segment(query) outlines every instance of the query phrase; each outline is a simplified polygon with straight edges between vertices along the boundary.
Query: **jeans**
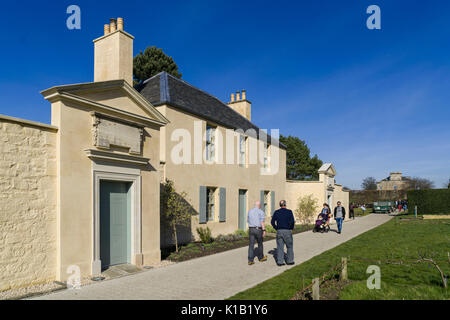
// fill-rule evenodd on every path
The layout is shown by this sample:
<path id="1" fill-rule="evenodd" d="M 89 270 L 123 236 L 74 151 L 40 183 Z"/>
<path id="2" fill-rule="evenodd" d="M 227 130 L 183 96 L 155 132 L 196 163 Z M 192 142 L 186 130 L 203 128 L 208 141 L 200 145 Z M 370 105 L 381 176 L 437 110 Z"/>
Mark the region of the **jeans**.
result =
<path id="1" fill-rule="evenodd" d="M 284 252 L 284 245 L 286 245 L 287 249 L 287 254 L 286 263 L 294 263 L 293 239 L 293 238 L 291 230 L 285 229 L 279 229 L 281 230 L 277 230 L 277 234 L 276 238 L 277 244 L 277 253 L 276 255 L 278 264 L 283 264 L 285 259 Z"/>
<path id="2" fill-rule="evenodd" d="M 248 259 L 249 262 L 253 262 L 254 260 L 255 255 L 257 256 L 260 261 L 264 256 L 263 251 L 263 231 L 260 229 L 253 228 L 249 228 L 249 240 Z M 255 250 L 254 251 L 255 242 L 256 242 L 258 243 L 258 247 L 257 254 L 255 254 Z"/>
<path id="3" fill-rule="evenodd" d="M 342 228 L 343 218 L 335 218 L 337 225 L 339 233 L 340 231 L 341 233 Z"/>

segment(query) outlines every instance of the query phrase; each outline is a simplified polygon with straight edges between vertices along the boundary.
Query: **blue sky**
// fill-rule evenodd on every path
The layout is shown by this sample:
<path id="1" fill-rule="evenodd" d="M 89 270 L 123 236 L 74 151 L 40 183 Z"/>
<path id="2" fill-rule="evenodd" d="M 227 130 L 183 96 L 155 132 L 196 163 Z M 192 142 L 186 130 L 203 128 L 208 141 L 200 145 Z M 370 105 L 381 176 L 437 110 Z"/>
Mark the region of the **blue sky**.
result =
<path id="1" fill-rule="evenodd" d="M 2 16 L 0 66 L 0 114 L 50 123 L 50 106 L 38 92 L 54 85 L 88 82 L 93 80 L 93 39 L 103 34 L 103 26 L 110 17 L 125 17 L 125 30 L 135 36 L 135 54 L 147 46 L 157 46 L 173 57 L 179 66 L 185 80 L 209 92 L 227 102 L 231 93 L 245 88 L 251 101 L 253 121 L 262 128 L 279 128 L 283 135 L 294 135 L 306 140 L 312 151 L 325 161 L 334 163 L 338 172 L 337 182 L 353 188 L 359 188 L 363 177 L 372 176 L 382 180 L 391 171 L 401 171 L 408 175 L 429 178 L 440 188 L 450 177 L 450 28 L 448 24 L 449 1 L 325 1 L 132 1 L 31 1 L 2 3 Z M 367 30 L 365 9 L 373 3 L 381 7 L 382 30 Z M 73 3 L 81 7 L 81 30 L 67 30 L 66 25 L 66 8 Z"/>

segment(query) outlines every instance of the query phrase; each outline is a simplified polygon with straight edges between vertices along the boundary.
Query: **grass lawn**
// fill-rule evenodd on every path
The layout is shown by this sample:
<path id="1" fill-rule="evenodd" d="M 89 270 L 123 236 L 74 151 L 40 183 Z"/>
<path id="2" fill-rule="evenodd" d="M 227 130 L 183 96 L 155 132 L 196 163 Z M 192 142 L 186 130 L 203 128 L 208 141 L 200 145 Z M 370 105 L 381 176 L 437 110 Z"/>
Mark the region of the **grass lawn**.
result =
<path id="1" fill-rule="evenodd" d="M 401 265 L 392 264 L 356 261 L 358 258 L 385 261 L 390 260 L 415 261 L 419 259 L 419 253 L 431 257 L 436 261 L 446 275 L 450 275 L 450 263 L 447 255 L 450 250 L 450 220 L 415 220 L 410 216 L 394 217 L 387 223 L 369 231 L 341 245 L 288 270 L 281 274 L 235 296 L 229 299 L 252 299 L 256 300 L 273 299 L 286 300 L 290 299 L 305 286 L 309 285 L 314 277 L 319 277 L 341 261 L 341 257 L 349 257 L 348 270 L 349 284 L 340 290 L 338 295 L 339 299 L 450 299 L 450 289 L 443 289 L 440 275 L 436 268 L 425 263 L 416 264 L 410 263 Z M 381 290 L 369 290 L 365 284 L 369 276 L 366 272 L 368 265 L 380 265 L 381 271 Z"/>

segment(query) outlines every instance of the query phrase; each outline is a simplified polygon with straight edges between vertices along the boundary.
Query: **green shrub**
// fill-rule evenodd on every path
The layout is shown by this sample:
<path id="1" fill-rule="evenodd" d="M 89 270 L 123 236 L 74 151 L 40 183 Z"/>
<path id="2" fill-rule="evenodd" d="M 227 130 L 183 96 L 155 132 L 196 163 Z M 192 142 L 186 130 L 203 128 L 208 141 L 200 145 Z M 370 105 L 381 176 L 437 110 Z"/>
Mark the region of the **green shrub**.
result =
<path id="1" fill-rule="evenodd" d="M 209 227 L 204 228 L 198 227 L 196 230 L 202 243 L 207 244 L 212 242 L 213 241 L 211 233 L 211 231 L 209 228 Z"/>
<path id="2" fill-rule="evenodd" d="M 266 225 L 266 233 L 276 233 L 276 230 L 271 226 L 273 225 Z"/>
<path id="3" fill-rule="evenodd" d="M 245 237 L 240 234 L 228 234 L 226 235 L 218 235 L 214 240 L 214 241 L 219 242 L 231 242 L 241 240 Z"/>
<path id="4" fill-rule="evenodd" d="M 318 205 L 318 199 L 314 198 L 312 194 L 310 194 L 299 198 L 298 201 L 297 206 L 294 212 L 294 214 L 297 220 L 298 220 L 303 224 L 308 224 L 312 223 L 316 215 L 319 208 Z"/>
<path id="5" fill-rule="evenodd" d="M 242 230 L 236 230 L 234 234 L 240 236 L 244 237 L 248 237 L 248 231 Z"/>
<path id="6" fill-rule="evenodd" d="M 408 200 L 408 206 L 409 212 L 414 212 L 414 207 L 417 206 L 418 214 L 422 215 L 431 214 L 450 214 L 450 189 L 426 189 L 424 190 L 415 190 L 409 191 L 407 196 Z"/>

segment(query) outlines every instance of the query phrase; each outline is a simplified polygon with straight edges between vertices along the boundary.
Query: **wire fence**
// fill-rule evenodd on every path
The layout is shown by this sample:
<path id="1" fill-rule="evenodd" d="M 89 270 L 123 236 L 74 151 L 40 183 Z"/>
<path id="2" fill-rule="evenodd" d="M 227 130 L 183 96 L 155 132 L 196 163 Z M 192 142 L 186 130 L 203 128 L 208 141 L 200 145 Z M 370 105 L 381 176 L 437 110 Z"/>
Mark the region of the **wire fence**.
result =
<path id="1" fill-rule="evenodd" d="M 334 266 L 318 278 L 314 278 L 308 286 L 302 288 L 292 299 L 296 297 L 305 297 L 309 295 L 315 300 L 320 299 L 320 286 L 327 281 L 328 281 L 339 275 L 339 281 L 344 280 L 348 280 L 347 269 L 348 262 L 379 264 L 398 265 L 407 266 L 421 264 L 425 263 L 434 266 L 439 272 L 442 282 L 442 286 L 446 289 L 449 276 L 445 274 L 439 264 L 444 263 L 450 263 L 450 253 L 447 253 L 447 259 L 438 259 L 428 258 L 423 255 L 419 255 L 419 259 L 412 260 L 406 259 L 369 259 L 361 257 L 346 258 L 346 257 L 341 258 L 341 263 Z M 406 283 L 402 285 L 408 286 Z M 414 287 L 416 285 L 410 285 Z"/>

